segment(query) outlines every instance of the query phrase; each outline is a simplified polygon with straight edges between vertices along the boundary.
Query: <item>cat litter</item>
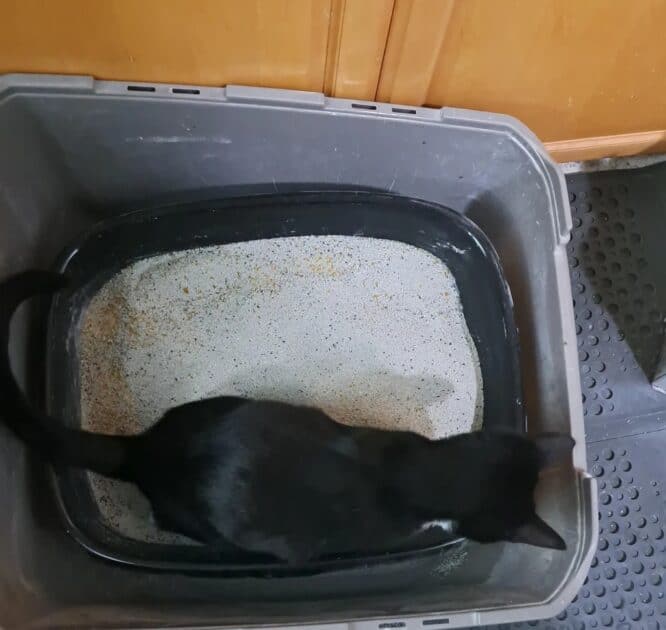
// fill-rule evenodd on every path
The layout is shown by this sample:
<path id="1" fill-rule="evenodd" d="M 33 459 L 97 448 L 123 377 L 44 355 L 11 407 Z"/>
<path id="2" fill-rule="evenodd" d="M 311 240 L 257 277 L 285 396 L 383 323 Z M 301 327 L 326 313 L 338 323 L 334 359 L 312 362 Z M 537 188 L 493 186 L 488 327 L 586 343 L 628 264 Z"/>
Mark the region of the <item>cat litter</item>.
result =
<path id="1" fill-rule="evenodd" d="M 136 262 L 112 278 L 94 297 L 85 314 L 80 337 L 82 417 L 85 428 L 106 433 L 136 433 L 149 427 L 170 407 L 216 395 L 236 395 L 318 406 L 342 423 L 413 431 L 434 439 L 480 428 L 483 409 L 483 386 L 477 353 L 465 321 L 454 277 L 442 260 L 421 249 L 395 241 L 344 236 L 304 236 L 243 242 L 166 254 Z M 135 487 L 90 473 L 93 491 L 104 520 L 124 535 L 148 542 L 174 542 L 183 538 L 158 531 L 152 523 L 148 503 Z"/>

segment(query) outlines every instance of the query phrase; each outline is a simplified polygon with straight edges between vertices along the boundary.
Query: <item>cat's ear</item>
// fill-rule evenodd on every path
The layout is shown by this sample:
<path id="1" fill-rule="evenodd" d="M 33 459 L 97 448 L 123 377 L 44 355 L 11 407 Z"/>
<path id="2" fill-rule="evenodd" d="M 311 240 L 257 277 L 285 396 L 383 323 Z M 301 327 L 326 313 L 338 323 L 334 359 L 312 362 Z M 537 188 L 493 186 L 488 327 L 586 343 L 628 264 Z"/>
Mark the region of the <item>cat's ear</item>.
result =
<path id="1" fill-rule="evenodd" d="M 569 456 L 575 444 L 575 440 L 569 435 L 561 433 L 543 433 L 533 438 L 539 453 L 539 466 L 540 470 L 555 466 L 565 461 Z"/>
<path id="2" fill-rule="evenodd" d="M 547 524 L 537 515 L 534 513 L 530 520 L 514 531 L 511 538 L 511 542 L 523 543 L 539 547 L 560 550 L 566 550 L 566 544 L 556 531 Z"/>

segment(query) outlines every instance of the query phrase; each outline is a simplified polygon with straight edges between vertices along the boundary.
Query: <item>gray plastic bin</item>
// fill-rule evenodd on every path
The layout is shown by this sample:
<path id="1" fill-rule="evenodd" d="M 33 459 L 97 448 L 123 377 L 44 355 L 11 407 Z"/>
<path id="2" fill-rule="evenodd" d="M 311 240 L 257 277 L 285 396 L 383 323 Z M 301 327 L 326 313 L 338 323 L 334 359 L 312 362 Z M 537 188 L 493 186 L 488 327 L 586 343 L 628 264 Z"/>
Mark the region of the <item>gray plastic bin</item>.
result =
<path id="1" fill-rule="evenodd" d="M 571 297 L 565 249 L 571 226 L 563 178 L 532 134 L 515 120 L 502 116 L 449 109 L 409 108 L 325 98 L 320 94 L 238 87 L 208 88 L 102 82 L 83 77 L 15 75 L 0 78 L 0 275 L 36 264 L 47 265 L 70 239 L 98 220 L 140 205 L 146 200 L 204 190 L 205 196 L 236 195 L 246 187 L 282 191 L 342 185 L 386 190 L 440 203 L 470 216 L 486 232 L 497 250 L 512 291 L 520 337 L 525 404 L 529 432 L 566 431 L 577 439 L 572 466 L 547 475 L 538 488 L 538 512 L 567 539 L 568 552 L 545 551 L 520 545 L 466 545 L 457 560 L 435 558 L 416 580 L 400 561 L 375 580 L 371 570 L 352 570 L 299 578 L 231 578 L 137 571 L 92 557 L 67 534 L 54 505 L 49 471 L 25 458 L 24 450 L 3 430 L 0 444 L 0 626 L 36 624 L 69 627 L 98 625 L 127 627 L 337 623 L 337 627 L 372 628 L 460 627 L 554 616 L 572 599 L 587 573 L 597 538 L 596 488 L 586 469 L 582 410 Z M 13 353 L 17 370 L 25 372 L 27 349 L 20 336 Z"/>

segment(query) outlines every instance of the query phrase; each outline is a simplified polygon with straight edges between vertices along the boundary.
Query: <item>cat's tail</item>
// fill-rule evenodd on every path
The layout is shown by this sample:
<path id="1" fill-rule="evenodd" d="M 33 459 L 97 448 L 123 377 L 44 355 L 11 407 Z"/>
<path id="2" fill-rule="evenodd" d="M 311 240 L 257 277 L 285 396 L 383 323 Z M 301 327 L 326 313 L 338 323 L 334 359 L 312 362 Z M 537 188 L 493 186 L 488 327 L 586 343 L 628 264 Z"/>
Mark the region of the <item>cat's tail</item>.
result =
<path id="1" fill-rule="evenodd" d="M 66 276 L 57 273 L 42 271 L 25 271 L 0 282 L 0 421 L 28 446 L 38 451 L 44 458 L 53 462 L 84 468 L 112 477 L 125 478 L 124 470 L 133 438 L 96 434 L 65 426 L 58 420 L 47 416 L 31 406 L 19 386 L 11 368 L 9 353 L 10 324 L 13 313 L 23 301 L 39 294 L 51 294 L 67 286 Z"/>

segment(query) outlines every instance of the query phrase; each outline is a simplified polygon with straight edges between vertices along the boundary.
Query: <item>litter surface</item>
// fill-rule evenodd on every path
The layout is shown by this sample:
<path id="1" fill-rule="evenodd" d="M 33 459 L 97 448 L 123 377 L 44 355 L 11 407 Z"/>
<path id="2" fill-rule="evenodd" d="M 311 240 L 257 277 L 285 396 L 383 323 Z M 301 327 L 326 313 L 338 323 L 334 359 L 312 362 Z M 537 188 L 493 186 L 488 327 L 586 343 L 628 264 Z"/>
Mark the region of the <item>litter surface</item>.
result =
<path id="1" fill-rule="evenodd" d="M 454 277 L 438 258 L 418 248 L 395 241 L 340 236 L 282 238 L 231 244 L 163 255 L 135 263 L 111 279 L 91 301 L 82 324 L 80 342 L 83 427 L 100 432 L 132 434 L 151 426 L 169 408 L 194 400 L 219 395 L 236 395 L 318 406 L 343 423 L 414 431 L 433 439 L 480 428 L 483 408 L 483 389 L 477 353 L 464 318 Z M 91 474 L 94 494 L 105 521 L 125 535 L 143 541 L 172 542 L 185 540 L 155 529 L 147 502 L 135 487 Z"/>

